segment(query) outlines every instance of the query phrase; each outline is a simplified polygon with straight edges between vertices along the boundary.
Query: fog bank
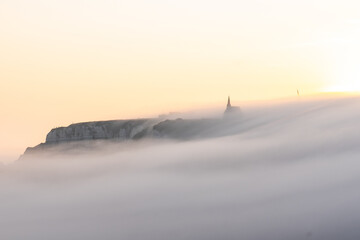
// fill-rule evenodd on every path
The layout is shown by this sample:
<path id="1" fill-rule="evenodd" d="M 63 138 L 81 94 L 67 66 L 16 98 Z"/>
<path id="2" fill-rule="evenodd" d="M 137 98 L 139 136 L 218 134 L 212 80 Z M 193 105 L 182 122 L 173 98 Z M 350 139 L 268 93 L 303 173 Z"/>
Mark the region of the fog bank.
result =
<path id="1" fill-rule="evenodd" d="M 211 138 L 183 141 L 176 141 L 164 139 L 107 145 L 102 148 L 103 152 L 94 152 L 36 157 L 19 161 L 13 164 L 0 166 L 0 239 L 112 239 L 172 239 L 176 240 L 201 239 L 271 239 L 275 240 L 284 239 L 360 239 L 360 210 L 358 206 L 360 177 L 360 124 L 360 98 L 332 98 L 319 100 L 297 101 L 281 104 L 243 108 L 243 120 L 220 130 L 219 135 Z"/>

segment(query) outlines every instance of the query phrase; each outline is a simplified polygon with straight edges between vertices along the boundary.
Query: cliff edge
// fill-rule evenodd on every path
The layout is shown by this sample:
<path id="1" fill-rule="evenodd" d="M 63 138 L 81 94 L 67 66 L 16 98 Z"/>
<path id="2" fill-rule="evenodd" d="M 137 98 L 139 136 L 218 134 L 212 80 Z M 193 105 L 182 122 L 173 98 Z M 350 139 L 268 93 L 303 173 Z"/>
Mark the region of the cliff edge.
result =
<path id="1" fill-rule="evenodd" d="M 214 137 L 228 134 L 222 133 L 222 129 L 226 128 L 229 122 L 219 119 L 185 119 L 179 118 L 174 120 L 155 118 L 150 119 L 115 120 L 107 121 L 103 121 L 87 122 L 72 124 L 66 127 L 60 127 L 52 129 L 46 136 L 46 141 L 34 147 L 28 147 L 23 155 L 26 155 L 59 149 L 61 145 L 61 151 L 67 152 L 72 151 L 77 148 L 80 149 L 91 149 L 96 147 L 96 142 L 103 141 L 112 142 L 133 141 L 143 139 L 162 139 L 187 140 Z"/>

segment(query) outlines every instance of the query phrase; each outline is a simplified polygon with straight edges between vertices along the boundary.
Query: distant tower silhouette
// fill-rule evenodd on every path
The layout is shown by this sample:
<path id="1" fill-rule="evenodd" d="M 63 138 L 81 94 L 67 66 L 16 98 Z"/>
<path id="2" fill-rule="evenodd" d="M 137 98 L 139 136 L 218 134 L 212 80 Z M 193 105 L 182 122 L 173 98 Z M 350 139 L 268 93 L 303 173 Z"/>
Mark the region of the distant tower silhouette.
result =
<path id="1" fill-rule="evenodd" d="M 239 118 L 239 117 L 241 113 L 240 108 L 238 107 L 233 107 L 231 104 L 230 100 L 230 96 L 228 96 L 228 99 L 226 109 L 224 113 L 223 117 L 227 119 L 235 119 Z"/>

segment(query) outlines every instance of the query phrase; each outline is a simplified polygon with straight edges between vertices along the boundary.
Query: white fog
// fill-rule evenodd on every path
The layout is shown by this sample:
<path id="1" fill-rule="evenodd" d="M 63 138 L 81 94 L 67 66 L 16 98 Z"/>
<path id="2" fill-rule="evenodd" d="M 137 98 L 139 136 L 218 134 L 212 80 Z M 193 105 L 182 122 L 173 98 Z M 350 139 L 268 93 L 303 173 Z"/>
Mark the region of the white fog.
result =
<path id="1" fill-rule="evenodd" d="M 146 139 L 133 142 L 110 143 L 101 151 L 90 151 L 86 153 L 32 156 L 0 167 L 0 239 L 8 240 L 71 239 L 115 239 L 138 240 L 142 239 L 157 240 L 161 239 L 182 240 L 194 239 L 198 240 L 223 239 L 245 240 L 342 239 L 360 239 L 360 187 L 360 97 L 300 100 L 242 108 L 241 123 L 219 130 L 219 137 L 184 141 L 161 139 L 156 140 Z"/>

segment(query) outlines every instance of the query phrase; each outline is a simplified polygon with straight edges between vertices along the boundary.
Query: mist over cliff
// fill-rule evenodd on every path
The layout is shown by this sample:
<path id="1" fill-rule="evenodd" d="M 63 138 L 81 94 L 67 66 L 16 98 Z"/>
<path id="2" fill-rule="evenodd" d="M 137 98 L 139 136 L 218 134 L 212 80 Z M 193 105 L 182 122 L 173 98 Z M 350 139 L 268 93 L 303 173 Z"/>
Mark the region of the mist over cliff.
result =
<path id="1" fill-rule="evenodd" d="M 2 239 L 134 239 L 172 239 L 176 240 L 195 239 L 265 239 L 269 240 L 288 239 L 360 239 L 360 210 L 358 206 L 360 177 L 360 124 L 360 98 L 329 98 L 325 99 L 302 100 L 285 103 L 252 107 L 244 107 L 241 121 L 211 131 L 211 136 L 191 139 L 145 138 L 139 141 L 110 142 L 101 140 L 93 142 L 91 149 L 99 147 L 99 151 L 80 150 L 81 152 L 51 155 L 34 155 L 30 158 L 0 167 L 0 231 Z M 54 151 L 63 150 L 54 146 Z"/>

